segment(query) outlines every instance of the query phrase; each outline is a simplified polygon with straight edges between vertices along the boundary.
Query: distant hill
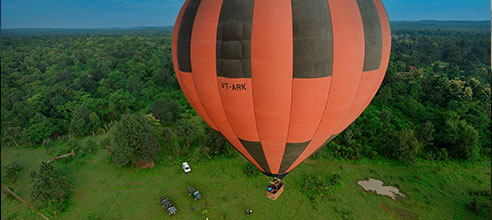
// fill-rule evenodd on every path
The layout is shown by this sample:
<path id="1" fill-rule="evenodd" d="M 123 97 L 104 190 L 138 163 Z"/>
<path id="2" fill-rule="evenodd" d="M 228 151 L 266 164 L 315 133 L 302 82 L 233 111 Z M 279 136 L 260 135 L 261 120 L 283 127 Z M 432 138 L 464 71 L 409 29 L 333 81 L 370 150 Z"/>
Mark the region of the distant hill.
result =
<path id="1" fill-rule="evenodd" d="M 157 33 L 170 34 L 173 30 L 173 26 L 166 26 L 164 27 L 141 27 L 119 28 L 89 28 L 85 29 L 77 28 L 26 28 L 2 29 L 2 34 L 23 35 L 63 35 L 98 34 L 104 35 L 111 34 L 153 34 Z M 392 21 L 390 22 L 392 30 L 458 30 L 467 31 L 471 30 L 490 31 L 491 27 L 490 21 L 442 21 L 424 20 L 422 21 Z"/>
<path id="2" fill-rule="evenodd" d="M 102 35 L 111 34 L 140 34 L 144 33 L 146 34 L 159 33 L 170 34 L 173 30 L 173 26 L 166 26 L 164 27 L 140 27 L 118 28 L 119 27 L 111 28 L 23 28 L 3 29 L 1 30 L 2 34 L 23 35 L 69 35 L 98 34 Z"/>
<path id="3" fill-rule="evenodd" d="M 421 21 L 392 21 L 390 22 L 392 30 L 407 29 L 420 30 L 424 29 L 425 30 L 434 30 L 438 29 L 443 30 L 461 30 L 465 31 L 472 30 L 491 31 L 491 21 L 444 21 L 424 20 Z"/>

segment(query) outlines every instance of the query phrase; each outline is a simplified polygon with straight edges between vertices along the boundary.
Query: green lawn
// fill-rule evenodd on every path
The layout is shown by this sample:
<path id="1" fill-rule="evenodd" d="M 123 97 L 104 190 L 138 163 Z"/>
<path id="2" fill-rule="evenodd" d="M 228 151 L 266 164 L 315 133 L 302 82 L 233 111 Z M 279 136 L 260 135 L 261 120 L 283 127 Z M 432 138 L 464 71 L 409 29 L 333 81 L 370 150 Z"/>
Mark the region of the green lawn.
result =
<path id="1" fill-rule="evenodd" d="M 270 178 L 263 176 L 247 177 L 242 170 L 242 166 L 248 162 L 240 156 L 215 160 L 200 160 L 191 164 L 192 170 L 191 174 L 184 174 L 180 166 L 180 161 L 160 159 L 155 168 L 148 170 L 138 170 L 134 168 L 120 168 L 112 164 L 110 156 L 103 150 L 99 150 L 95 155 L 77 159 L 68 163 L 61 161 L 55 162 L 57 168 L 64 171 L 74 184 L 74 190 L 70 199 L 71 204 L 66 212 L 52 219 L 206 219 L 291 219 L 490 219 L 490 200 L 487 196 L 472 196 L 469 191 L 490 191 L 490 162 L 486 160 L 479 162 L 443 162 L 435 163 L 420 161 L 415 165 L 410 167 L 382 159 L 374 161 L 331 161 L 323 159 L 311 160 L 302 164 L 285 178 L 286 190 L 276 202 L 266 198 L 265 187 Z M 2 147 L 1 162 L 2 167 L 11 161 L 17 161 L 23 168 L 17 181 L 13 185 L 2 176 L 2 183 L 12 186 L 18 194 L 27 200 L 32 201 L 29 196 L 30 171 L 39 167 L 39 163 L 53 157 L 43 149 Z M 326 177 L 335 172 L 342 173 L 344 187 L 314 203 L 299 191 L 300 183 L 304 174 L 315 174 Z M 355 181 L 369 177 L 378 178 L 389 184 L 397 186 L 408 197 L 395 200 L 369 192 L 364 192 Z M 2 191 L 1 219 L 41 219 L 21 203 L 7 200 Z M 177 215 L 169 218 L 158 202 L 162 196 L 168 196 L 175 204 L 179 210 Z M 476 197 L 481 203 L 489 205 L 479 213 L 475 215 L 465 207 L 470 202 Z M 189 196 L 186 189 L 187 185 L 194 185 L 203 195 L 202 200 L 196 201 Z M 254 210 L 253 216 L 245 216 L 244 211 L 250 208 Z M 32 202 L 35 206 L 40 207 L 40 203 Z M 196 210 L 191 211 L 192 204 Z"/>

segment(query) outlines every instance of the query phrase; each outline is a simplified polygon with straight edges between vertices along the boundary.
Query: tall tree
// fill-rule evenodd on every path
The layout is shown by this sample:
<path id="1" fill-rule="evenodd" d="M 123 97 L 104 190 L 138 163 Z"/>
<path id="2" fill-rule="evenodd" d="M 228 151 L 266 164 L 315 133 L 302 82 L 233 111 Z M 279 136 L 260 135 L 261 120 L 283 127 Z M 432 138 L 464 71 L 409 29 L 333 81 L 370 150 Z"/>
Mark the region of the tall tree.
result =
<path id="1" fill-rule="evenodd" d="M 163 98 L 156 100 L 151 107 L 151 110 L 154 117 L 162 122 L 165 122 L 166 116 L 166 102 Z"/>
<path id="2" fill-rule="evenodd" d="M 146 117 L 137 113 L 136 115 L 123 115 L 121 120 L 115 124 L 112 136 L 111 146 L 108 149 L 113 156 L 115 164 L 122 166 L 131 163 L 135 163 L 143 161 L 151 162 L 157 158 L 159 153 L 160 147 L 155 128 L 151 121 Z"/>
<path id="3" fill-rule="evenodd" d="M 205 137 L 203 143 L 203 147 L 205 148 L 207 156 L 216 156 L 221 155 L 230 154 L 232 150 L 232 147 L 220 132 L 214 130 L 208 126 L 205 126 L 205 134 L 204 132 Z"/>

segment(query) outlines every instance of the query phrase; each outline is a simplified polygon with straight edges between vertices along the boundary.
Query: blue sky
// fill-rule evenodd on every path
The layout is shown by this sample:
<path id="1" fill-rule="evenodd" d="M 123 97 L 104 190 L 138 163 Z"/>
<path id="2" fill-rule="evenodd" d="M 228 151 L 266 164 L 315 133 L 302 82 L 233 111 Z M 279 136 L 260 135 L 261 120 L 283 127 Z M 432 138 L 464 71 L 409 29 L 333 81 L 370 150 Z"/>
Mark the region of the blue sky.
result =
<path id="1" fill-rule="evenodd" d="M 2 28 L 93 28 L 116 27 L 161 26 L 173 25 L 178 12 L 184 0 L 1 0 L 1 22 Z M 490 20 L 490 0 L 383 0 L 391 20 Z"/>

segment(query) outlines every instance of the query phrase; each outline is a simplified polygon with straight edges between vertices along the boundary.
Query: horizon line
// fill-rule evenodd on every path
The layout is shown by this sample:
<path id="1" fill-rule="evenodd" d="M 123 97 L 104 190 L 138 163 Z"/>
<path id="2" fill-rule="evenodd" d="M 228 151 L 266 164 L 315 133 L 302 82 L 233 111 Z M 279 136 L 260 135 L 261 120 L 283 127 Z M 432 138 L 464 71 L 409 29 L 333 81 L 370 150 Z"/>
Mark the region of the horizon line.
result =
<path id="1" fill-rule="evenodd" d="M 143 25 L 141 26 L 122 26 L 100 27 L 5 27 L 7 28 L 1 27 L 0 29 L 2 30 L 23 29 L 75 29 L 73 30 L 80 29 L 121 29 L 142 28 L 161 28 L 172 27 L 175 25 L 155 26 L 147 26 Z M 446 22 L 484 22 L 488 21 L 491 22 L 488 20 L 436 20 L 428 19 L 425 19 L 421 20 L 390 20 L 390 22 L 422 22 L 427 21 Z"/>

